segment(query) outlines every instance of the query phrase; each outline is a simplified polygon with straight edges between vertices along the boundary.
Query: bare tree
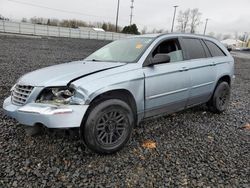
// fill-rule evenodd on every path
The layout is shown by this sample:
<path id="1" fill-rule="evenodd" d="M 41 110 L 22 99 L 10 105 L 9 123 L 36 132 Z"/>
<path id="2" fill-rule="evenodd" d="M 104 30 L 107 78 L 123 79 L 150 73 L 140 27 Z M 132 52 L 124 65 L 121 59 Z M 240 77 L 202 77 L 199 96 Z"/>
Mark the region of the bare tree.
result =
<path id="1" fill-rule="evenodd" d="M 5 17 L 0 14 L 0 20 L 4 20 L 9 21 L 10 19 Z"/>
<path id="2" fill-rule="evenodd" d="M 232 35 L 230 34 L 224 34 L 222 38 L 224 40 L 233 38 L 232 37 Z"/>
<path id="3" fill-rule="evenodd" d="M 179 11 L 178 18 L 177 17 L 178 25 L 177 27 L 179 31 L 185 33 L 188 27 L 190 18 L 190 9 L 187 9 L 187 10 L 183 12 L 184 11 Z"/>
<path id="4" fill-rule="evenodd" d="M 222 40 L 223 37 L 221 33 L 218 33 L 218 35 L 217 33 L 215 37 L 219 40 Z"/>
<path id="5" fill-rule="evenodd" d="M 115 32 L 116 30 L 116 25 L 109 22 L 107 23 L 108 27 L 108 31 Z M 122 28 L 119 26 L 118 25 L 117 31 L 120 32 L 122 31 Z"/>
<path id="6" fill-rule="evenodd" d="M 87 22 L 80 20 L 72 19 L 66 20 L 62 20 L 51 18 L 46 18 L 34 17 L 30 19 L 30 22 L 34 24 L 41 24 L 53 26 L 57 26 L 73 28 L 86 27 L 93 27 L 104 28 L 105 31 L 109 31 L 113 32 L 116 31 L 116 25 L 109 22 Z M 122 27 L 120 26 L 118 26 L 118 32 L 120 32 L 122 31 Z M 23 17 L 23 21 L 25 20 Z"/>
<path id="7" fill-rule="evenodd" d="M 30 17 L 30 22 L 34 24 L 47 24 L 47 19 L 46 18 L 38 17 L 32 17 L 31 19 Z"/>
<path id="8" fill-rule="evenodd" d="M 248 42 L 248 39 L 249 37 L 247 32 L 243 32 L 245 33 L 239 35 L 238 38 L 240 40 L 244 42 Z"/>
<path id="9" fill-rule="evenodd" d="M 247 42 L 248 42 L 249 36 L 249 35 L 246 31 L 243 36 L 244 36 L 244 40 L 242 41 Z"/>
<path id="10" fill-rule="evenodd" d="M 92 23 L 93 27 L 100 28 L 102 27 L 103 23 L 104 22 L 94 22 Z"/>
<path id="11" fill-rule="evenodd" d="M 215 33 L 214 32 L 210 32 L 209 31 L 208 36 L 215 37 Z"/>
<path id="12" fill-rule="evenodd" d="M 21 22 L 25 22 L 24 23 L 28 22 L 27 18 L 22 18 Z"/>
<path id="13" fill-rule="evenodd" d="M 239 37 L 237 30 L 234 34 L 234 36 L 236 40 L 240 38 Z"/>
<path id="14" fill-rule="evenodd" d="M 145 25 L 141 31 L 141 34 L 146 34 L 147 32 L 147 27 Z"/>
<path id="15" fill-rule="evenodd" d="M 192 9 L 190 12 L 190 33 L 195 33 L 197 28 L 201 23 L 201 16 L 202 14 L 200 13 L 198 8 L 194 8 L 196 9 Z"/>
<path id="16" fill-rule="evenodd" d="M 158 29 L 154 28 L 151 33 L 164 33 L 164 29 Z"/>
<path id="17" fill-rule="evenodd" d="M 54 26 L 59 26 L 59 22 L 61 22 L 57 19 L 53 19 L 55 18 L 51 19 L 48 19 L 47 21 L 47 25 Z"/>

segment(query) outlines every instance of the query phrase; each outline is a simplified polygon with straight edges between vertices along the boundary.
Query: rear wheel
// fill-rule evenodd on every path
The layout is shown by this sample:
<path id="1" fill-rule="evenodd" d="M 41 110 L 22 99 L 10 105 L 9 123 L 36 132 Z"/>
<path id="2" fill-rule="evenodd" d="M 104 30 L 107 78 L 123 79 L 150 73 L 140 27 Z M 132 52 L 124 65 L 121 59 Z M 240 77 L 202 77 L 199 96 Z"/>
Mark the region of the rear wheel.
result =
<path id="1" fill-rule="evenodd" d="M 134 116 L 132 111 L 129 105 L 123 101 L 116 99 L 111 99 L 102 102 L 96 105 L 90 112 L 84 125 L 81 126 L 81 134 L 87 147 L 96 152 L 101 153 L 112 153 L 117 151 L 121 149 L 128 141 L 130 137 L 133 128 L 134 122 Z"/>
<path id="2" fill-rule="evenodd" d="M 229 103 L 230 97 L 230 87 L 228 83 L 224 81 L 218 84 L 212 97 L 208 103 L 208 106 L 211 111 L 217 113 L 221 113 L 227 109 Z"/>

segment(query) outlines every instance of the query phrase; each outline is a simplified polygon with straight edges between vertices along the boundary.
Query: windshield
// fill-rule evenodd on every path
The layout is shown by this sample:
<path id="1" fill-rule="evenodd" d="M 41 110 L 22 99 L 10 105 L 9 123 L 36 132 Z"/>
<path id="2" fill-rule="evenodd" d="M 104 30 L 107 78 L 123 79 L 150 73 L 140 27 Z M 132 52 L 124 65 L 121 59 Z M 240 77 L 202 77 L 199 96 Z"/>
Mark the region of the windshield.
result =
<path id="1" fill-rule="evenodd" d="M 119 40 L 118 40 L 111 43 L 98 50 L 86 58 L 85 60 L 90 61 L 99 61 L 118 62 L 124 62 L 131 63 L 136 61 L 146 49 L 153 39 L 154 38 L 141 37 L 132 38 Z"/>

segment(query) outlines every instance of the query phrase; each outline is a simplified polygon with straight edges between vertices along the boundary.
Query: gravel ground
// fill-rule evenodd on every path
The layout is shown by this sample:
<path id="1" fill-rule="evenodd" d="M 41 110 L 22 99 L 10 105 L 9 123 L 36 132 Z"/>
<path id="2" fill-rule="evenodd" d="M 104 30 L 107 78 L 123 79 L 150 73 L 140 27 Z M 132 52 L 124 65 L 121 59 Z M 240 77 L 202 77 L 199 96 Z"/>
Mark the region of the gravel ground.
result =
<path id="1" fill-rule="evenodd" d="M 236 57 L 236 78 L 232 92 L 231 102 L 229 110 L 219 116 L 208 112 L 205 106 L 200 106 L 181 112 L 166 116 L 151 119 L 143 122 L 135 128 L 131 141 L 122 151 L 112 155 L 98 155 L 88 150 L 82 146 L 76 131 L 47 131 L 42 135 L 34 137 L 25 136 L 24 127 L 9 119 L 3 115 L 3 110 L 0 108 L 0 187 L 125 187 L 225 187 L 250 187 L 250 129 L 241 129 L 246 123 L 250 123 L 250 60 Z M 2 104 L 5 97 L 9 96 L 9 89 L 22 74 L 46 66 L 83 58 L 95 49 L 107 43 L 103 41 L 71 39 L 51 39 L 27 38 L 8 36 L 0 36 L 0 104 Z M 150 140 L 156 143 L 156 149 L 143 148 L 144 140 Z"/>
<path id="2" fill-rule="evenodd" d="M 234 56 L 245 59 L 250 59 L 250 51 L 231 51 L 231 55 L 232 53 L 233 55 Z"/>

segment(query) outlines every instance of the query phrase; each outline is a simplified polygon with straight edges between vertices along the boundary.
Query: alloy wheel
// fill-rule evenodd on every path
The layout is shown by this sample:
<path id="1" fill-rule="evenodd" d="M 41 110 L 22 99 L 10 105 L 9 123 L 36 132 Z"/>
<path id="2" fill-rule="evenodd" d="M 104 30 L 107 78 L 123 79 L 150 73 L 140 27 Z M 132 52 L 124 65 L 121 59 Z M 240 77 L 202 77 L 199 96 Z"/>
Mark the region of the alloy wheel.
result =
<path id="1" fill-rule="evenodd" d="M 128 125 L 128 120 L 125 114 L 119 111 L 110 111 L 108 112 L 104 112 L 99 118 L 96 125 L 96 134 L 97 140 L 101 145 L 110 146 L 115 144 L 119 142 L 122 138 L 126 132 L 126 129 Z"/>

